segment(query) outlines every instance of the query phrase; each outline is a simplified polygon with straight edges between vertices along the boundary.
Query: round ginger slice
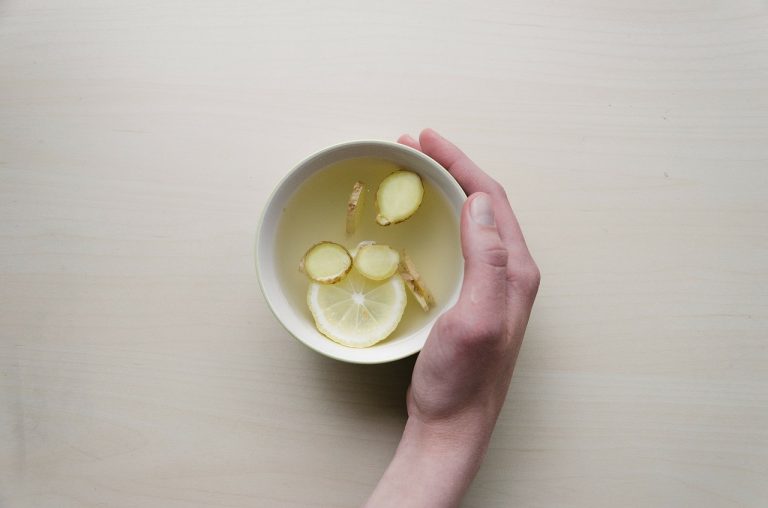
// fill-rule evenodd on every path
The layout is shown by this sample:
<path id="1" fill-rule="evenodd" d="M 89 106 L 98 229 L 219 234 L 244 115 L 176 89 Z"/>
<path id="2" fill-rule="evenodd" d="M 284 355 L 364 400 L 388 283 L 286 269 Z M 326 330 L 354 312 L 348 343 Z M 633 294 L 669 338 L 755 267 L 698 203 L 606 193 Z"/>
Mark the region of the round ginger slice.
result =
<path id="1" fill-rule="evenodd" d="M 370 243 L 361 246 L 358 248 L 354 258 L 354 266 L 362 275 L 372 280 L 383 280 L 388 278 L 395 274 L 398 270 L 400 260 L 400 256 L 398 252 L 386 245 L 380 244 Z"/>
<path id="2" fill-rule="evenodd" d="M 371 240 L 366 240 L 362 241 L 356 246 L 349 251 L 353 259 L 355 258 L 359 249 L 365 246 L 370 245 L 376 244 L 376 242 Z"/>
<path id="3" fill-rule="evenodd" d="M 405 170 L 399 170 L 387 176 L 381 183 L 377 191 L 376 203 L 378 210 L 376 220 L 378 224 L 385 226 L 405 221 L 417 211 L 423 199 L 424 189 L 421 177 L 416 173 Z"/>
<path id="4" fill-rule="evenodd" d="M 333 242 L 325 241 L 314 245 L 307 251 L 299 265 L 299 269 L 309 277 L 313 281 L 323 284 L 334 284 L 342 280 L 352 267 L 352 259 L 348 251 L 342 246 Z"/>

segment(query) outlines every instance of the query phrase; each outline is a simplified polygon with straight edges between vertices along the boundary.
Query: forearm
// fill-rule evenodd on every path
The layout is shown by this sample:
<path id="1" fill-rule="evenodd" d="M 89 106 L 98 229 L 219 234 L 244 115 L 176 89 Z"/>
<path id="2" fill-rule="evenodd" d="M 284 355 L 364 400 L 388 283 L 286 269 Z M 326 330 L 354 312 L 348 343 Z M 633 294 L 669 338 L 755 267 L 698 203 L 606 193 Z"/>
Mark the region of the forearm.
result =
<path id="1" fill-rule="evenodd" d="M 474 429 L 470 426 L 463 426 L 457 431 L 431 427 L 411 417 L 407 423 L 400 443 L 393 459 L 365 506 L 369 508 L 392 507 L 437 507 L 441 508 L 458 506 L 479 468 L 486 450 L 490 432 L 480 429 Z"/>

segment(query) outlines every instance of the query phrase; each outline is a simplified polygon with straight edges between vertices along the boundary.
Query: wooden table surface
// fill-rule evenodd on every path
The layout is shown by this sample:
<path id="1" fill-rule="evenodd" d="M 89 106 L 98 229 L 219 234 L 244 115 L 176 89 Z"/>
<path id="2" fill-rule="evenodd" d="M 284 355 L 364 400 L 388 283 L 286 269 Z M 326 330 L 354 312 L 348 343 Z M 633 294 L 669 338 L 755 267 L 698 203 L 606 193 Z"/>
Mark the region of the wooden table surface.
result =
<path id="1" fill-rule="evenodd" d="M 299 159 L 329 144 L 355 138 L 391 139 L 430 125 L 454 140 L 506 186 L 544 278 L 507 402 L 482 469 L 465 501 L 466 507 L 764 507 L 768 498 L 768 3 L 759 0 L 407 2 L 86 1 L 6 0 L 0 2 L 0 507 L 352 507 L 364 501 L 394 452 L 405 419 L 403 400 L 414 359 L 378 366 L 347 365 L 322 357 L 291 338 L 267 310 L 254 273 L 253 242 L 259 214 L 272 187 Z"/>

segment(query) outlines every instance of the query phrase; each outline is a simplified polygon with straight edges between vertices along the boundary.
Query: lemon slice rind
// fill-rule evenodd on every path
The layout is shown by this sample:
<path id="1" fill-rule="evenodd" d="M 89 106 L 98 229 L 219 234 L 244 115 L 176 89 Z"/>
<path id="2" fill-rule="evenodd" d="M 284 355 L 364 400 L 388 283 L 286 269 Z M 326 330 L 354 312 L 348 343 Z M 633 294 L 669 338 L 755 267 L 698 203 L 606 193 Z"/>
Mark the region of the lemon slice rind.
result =
<path id="1" fill-rule="evenodd" d="M 314 282 L 310 284 L 307 294 L 307 302 L 318 330 L 329 339 L 346 346 L 356 348 L 363 348 L 371 346 L 389 337 L 397 327 L 403 315 L 407 302 L 407 294 L 402 278 L 396 275 L 382 281 L 375 281 L 367 279 L 353 269 L 342 281 L 332 286 Z"/>

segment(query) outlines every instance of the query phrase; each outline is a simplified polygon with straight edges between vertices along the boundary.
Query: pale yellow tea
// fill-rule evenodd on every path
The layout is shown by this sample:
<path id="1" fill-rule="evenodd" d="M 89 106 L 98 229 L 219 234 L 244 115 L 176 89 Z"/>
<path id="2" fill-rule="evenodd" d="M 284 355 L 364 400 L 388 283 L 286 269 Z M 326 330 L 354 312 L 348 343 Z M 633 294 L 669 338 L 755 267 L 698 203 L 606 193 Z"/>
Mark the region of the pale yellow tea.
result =
<path id="1" fill-rule="evenodd" d="M 400 223 L 383 226 L 377 223 L 376 193 L 380 183 L 389 175 L 404 168 L 386 160 L 369 158 L 356 158 L 335 163 L 311 176 L 295 191 L 285 206 L 278 228 L 276 243 L 279 271 L 278 276 L 287 298 L 311 322 L 313 318 L 307 305 L 308 278 L 297 267 L 310 246 L 323 241 L 335 242 L 352 251 L 361 241 L 372 240 L 399 250 L 405 248 L 434 297 L 435 305 L 425 313 L 410 293 L 405 312 L 398 326 L 386 341 L 415 332 L 446 309 L 447 300 L 457 285 L 462 261 L 458 221 L 447 199 L 427 178 L 423 178 L 424 194 L 420 207 L 412 216 Z M 347 204 L 356 181 L 365 182 L 363 205 L 354 233 L 347 234 Z"/>

